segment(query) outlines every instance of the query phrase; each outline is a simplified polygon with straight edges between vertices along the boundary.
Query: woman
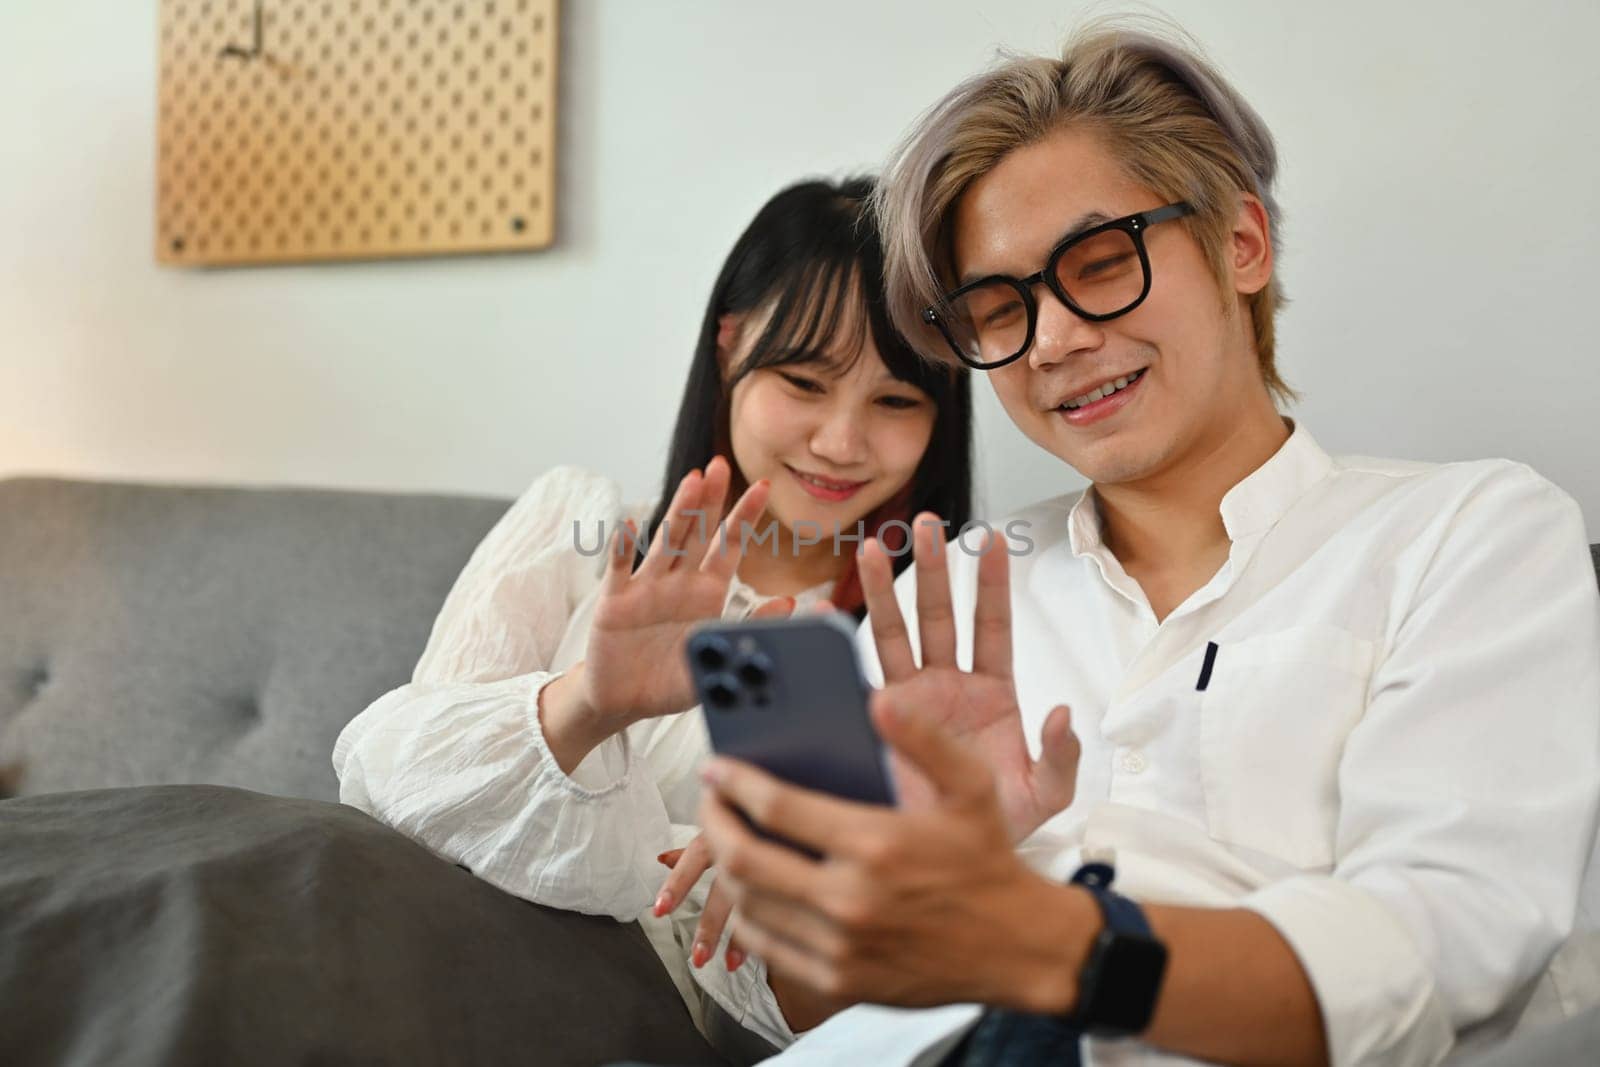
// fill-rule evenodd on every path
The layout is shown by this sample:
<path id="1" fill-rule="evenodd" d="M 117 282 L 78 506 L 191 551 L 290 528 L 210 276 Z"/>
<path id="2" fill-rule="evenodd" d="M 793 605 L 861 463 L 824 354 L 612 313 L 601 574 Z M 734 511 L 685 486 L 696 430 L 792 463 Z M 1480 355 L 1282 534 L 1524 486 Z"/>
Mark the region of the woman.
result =
<path id="1" fill-rule="evenodd" d="M 926 510 L 963 524 L 970 514 L 970 395 L 966 374 L 922 362 L 890 327 L 882 301 L 882 254 L 868 210 L 872 181 L 858 178 L 836 185 L 815 180 L 786 189 L 765 205 L 731 251 L 712 292 L 683 398 L 659 504 L 625 509 L 615 482 L 565 467 L 539 478 L 480 545 L 446 601 L 411 683 L 381 698 L 346 727 L 333 752 L 343 801 L 368 812 L 507 891 L 542 904 L 641 922 L 693 1014 L 714 1037 L 721 1017 L 701 1009 L 706 996 L 741 1025 L 776 1044 L 791 1037 L 758 961 L 706 968 L 707 947 L 693 944 L 705 890 L 652 908 L 663 876 L 658 857 L 694 839 L 699 767 L 709 750 L 680 652 L 696 621 L 838 608 L 862 615 L 862 596 L 854 565 L 856 539 Z"/>

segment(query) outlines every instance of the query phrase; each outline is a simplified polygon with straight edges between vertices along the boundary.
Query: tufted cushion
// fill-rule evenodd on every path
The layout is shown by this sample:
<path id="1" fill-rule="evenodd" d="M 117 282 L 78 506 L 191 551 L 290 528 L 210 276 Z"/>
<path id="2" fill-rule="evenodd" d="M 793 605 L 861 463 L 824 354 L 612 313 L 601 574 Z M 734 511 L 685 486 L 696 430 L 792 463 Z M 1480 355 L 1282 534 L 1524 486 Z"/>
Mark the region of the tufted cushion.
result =
<path id="1" fill-rule="evenodd" d="M 20 793 L 162 783 L 211 783 L 316 799 L 337 799 L 329 755 L 339 729 L 373 699 L 409 678 L 437 610 L 472 550 L 507 507 L 506 501 L 435 496 L 275 489 L 183 488 L 24 478 L 0 481 L 0 769 L 14 766 Z"/>

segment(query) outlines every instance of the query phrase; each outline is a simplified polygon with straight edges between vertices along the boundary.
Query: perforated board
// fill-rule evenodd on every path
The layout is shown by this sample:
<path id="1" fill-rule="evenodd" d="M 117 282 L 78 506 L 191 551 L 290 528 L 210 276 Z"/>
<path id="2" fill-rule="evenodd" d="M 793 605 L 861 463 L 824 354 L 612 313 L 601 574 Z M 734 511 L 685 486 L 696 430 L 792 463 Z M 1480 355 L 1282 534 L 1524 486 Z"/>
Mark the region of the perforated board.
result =
<path id="1" fill-rule="evenodd" d="M 428 255 L 541 248 L 552 242 L 554 228 L 555 101 L 559 0 L 223 0 L 161 0 L 156 255 L 161 263 L 205 265 Z M 255 29 L 260 10 L 259 55 Z"/>

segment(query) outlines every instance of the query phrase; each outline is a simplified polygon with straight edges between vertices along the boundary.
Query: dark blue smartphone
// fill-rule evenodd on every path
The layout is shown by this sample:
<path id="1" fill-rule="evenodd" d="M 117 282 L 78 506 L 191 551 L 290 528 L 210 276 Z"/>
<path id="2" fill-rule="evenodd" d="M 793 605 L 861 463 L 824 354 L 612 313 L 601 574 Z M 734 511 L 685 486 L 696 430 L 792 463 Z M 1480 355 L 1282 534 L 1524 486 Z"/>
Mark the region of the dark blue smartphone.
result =
<path id="1" fill-rule="evenodd" d="M 853 801 L 893 806 L 894 793 L 882 744 L 867 714 L 869 687 L 863 676 L 847 616 L 833 614 L 705 625 L 694 630 L 687 644 L 687 656 L 714 751 L 749 762 L 790 783 Z"/>

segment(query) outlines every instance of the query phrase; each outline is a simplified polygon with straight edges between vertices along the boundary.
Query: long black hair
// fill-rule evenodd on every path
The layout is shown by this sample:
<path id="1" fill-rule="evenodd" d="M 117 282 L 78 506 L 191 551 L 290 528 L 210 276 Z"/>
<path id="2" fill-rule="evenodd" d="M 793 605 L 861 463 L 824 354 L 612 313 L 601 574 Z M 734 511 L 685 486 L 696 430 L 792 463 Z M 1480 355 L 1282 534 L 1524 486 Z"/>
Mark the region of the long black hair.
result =
<path id="1" fill-rule="evenodd" d="M 764 205 L 730 251 L 708 301 L 679 411 L 658 504 L 647 529 L 653 540 L 680 480 L 721 452 L 735 468 L 730 498 L 746 487 L 730 452 L 729 399 L 734 386 L 754 370 L 821 360 L 852 322 L 862 333 L 854 339 L 858 353 L 867 329 L 889 373 L 927 394 L 937 413 L 927 449 L 906 490 L 865 521 L 869 535 L 884 520 L 908 521 L 922 510 L 932 511 L 958 529 L 971 518 L 971 380 L 967 370 L 923 360 L 892 327 L 884 301 L 883 254 L 871 208 L 874 179 L 854 176 L 838 183 L 813 179 L 782 190 Z M 717 350 L 722 316 L 745 313 L 770 304 L 774 309 L 748 356 L 724 380 Z M 859 588 L 852 565 L 835 591 L 836 604 L 861 616 Z M 909 550 L 894 560 L 897 574 L 911 561 Z M 865 300 L 865 315 L 853 313 L 851 299 Z"/>

